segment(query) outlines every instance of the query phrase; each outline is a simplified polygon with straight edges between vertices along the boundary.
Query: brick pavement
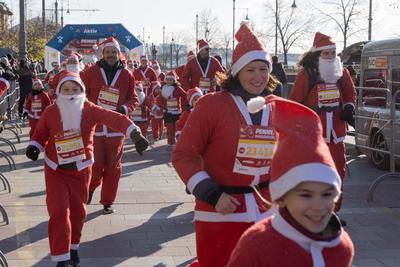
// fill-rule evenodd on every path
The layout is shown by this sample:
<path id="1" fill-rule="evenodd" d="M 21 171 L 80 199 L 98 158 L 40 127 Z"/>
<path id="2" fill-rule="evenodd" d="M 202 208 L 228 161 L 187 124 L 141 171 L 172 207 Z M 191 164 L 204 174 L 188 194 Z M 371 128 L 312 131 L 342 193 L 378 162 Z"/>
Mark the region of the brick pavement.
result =
<path id="1" fill-rule="evenodd" d="M 125 149 L 123 169 L 123 176 L 120 183 L 116 205 L 117 213 L 110 215 L 102 215 L 99 201 L 99 189 L 95 192 L 92 205 L 88 206 L 88 216 L 84 227 L 80 253 L 82 260 L 82 266 L 108 267 L 113 266 L 154 266 L 159 267 L 184 266 L 195 257 L 195 247 L 193 221 L 193 198 L 184 192 L 184 187 L 170 164 L 170 153 L 166 151 L 165 139 L 153 146 L 143 157 L 137 155 L 128 140 Z M 348 159 L 351 176 L 346 179 L 344 207 L 339 215 L 349 223 L 347 229 L 352 237 L 356 247 L 356 259 L 353 266 L 360 267 L 379 267 L 383 266 L 400 267 L 400 186 L 400 182 L 393 179 L 386 182 L 378 188 L 375 203 L 369 204 L 365 203 L 365 195 L 371 181 L 383 172 L 371 167 L 363 155 L 356 157 L 349 155 Z M 11 266 L 55 266 L 50 261 L 47 234 L 47 213 L 45 203 L 44 181 L 42 169 L 43 161 L 29 162 L 24 155 L 24 149 L 27 144 L 27 128 L 24 128 L 21 143 L 16 145 L 19 154 L 15 158 L 17 165 L 17 171 L 8 172 L 4 159 L 0 159 L 0 168 L 8 178 L 12 187 L 12 194 L 0 190 L 0 202 L 8 212 L 10 219 L 10 225 L 0 227 L 0 248 L 5 254 Z M 12 139 L 10 133 L 1 134 Z M 0 149 L 10 149 L 0 144 Z"/>

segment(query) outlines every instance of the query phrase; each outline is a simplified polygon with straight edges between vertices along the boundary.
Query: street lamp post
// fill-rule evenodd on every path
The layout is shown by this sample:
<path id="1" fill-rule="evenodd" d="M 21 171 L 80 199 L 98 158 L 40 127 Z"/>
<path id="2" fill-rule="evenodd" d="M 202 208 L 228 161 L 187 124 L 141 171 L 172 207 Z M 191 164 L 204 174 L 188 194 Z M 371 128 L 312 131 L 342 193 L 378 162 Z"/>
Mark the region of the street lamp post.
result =
<path id="1" fill-rule="evenodd" d="M 369 0 L 369 10 L 368 27 L 368 41 L 370 41 L 372 37 L 372 0 Z"/>
<path id="2" fill-rule="evenodd" d="M 195 43 L 196 51 L 196 55 L 198 52 L 198 43 L 197 45 L 198 39 L 198 14 L 196 14 L 196 45 Z"/>
<path id="3" fill-rule="evenodd" d="M 24 61 L 27 57 L 26 42 L 25 20 L 25 0 L 21 0 L 19 1 L 20 11 L 20 18 L 19 37 L 19 58 L 20 60 L 24 59 Z"/>
<path id="4" fill-rule="evenodd" d="M 170 45 L 170 70 L 174 69 L 173 68 L 173 52 L 174 38 L 172 37 Z"/>
<path id="5" fill-rule="evenodd" d="M 235 46 L 235 0 L 233 0 L 233 26 L 232 41 L 232 51 L 234 50 Z"/>
<path id="6" fill-rule="evenodd" d="M 163 26 L 163 42 L 162 49 L 163 59 L 163 63 L 164 67 L 167 67 L 167 61 L 165 51 L 165 26 Z"/>

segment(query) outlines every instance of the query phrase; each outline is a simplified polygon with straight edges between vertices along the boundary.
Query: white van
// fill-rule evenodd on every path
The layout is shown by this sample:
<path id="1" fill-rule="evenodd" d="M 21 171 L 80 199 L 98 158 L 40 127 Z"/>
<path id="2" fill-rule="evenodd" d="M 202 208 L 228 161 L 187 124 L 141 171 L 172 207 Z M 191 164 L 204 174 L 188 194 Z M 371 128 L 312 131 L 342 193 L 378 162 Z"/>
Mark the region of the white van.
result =
<path id="1" fill-rule="evenodd" d="M 388 151 L 391 139 L 391 128 L 387 122 L 390 118 L 390 108 L 394 94 L 400 89 L 400 38 L 387 40 L 373 41 L 364 45 L 361 58 L 360 87 L 357 91 L 358 95 L 357 99 L 355 137 L 356 146 L 365 146 Z M 381 153 L 358 147 L 360 151 L 368 155 L 375 166 L 382 169 L 389 169 L 390 157 L 388 153 Z M 396 124 L 395 131 L 395 154 L 400 155 L 400 126 Z M 400 119 L 400 97 L 394 100 L 396 107 L 396 122 L 399 123 Z"/>

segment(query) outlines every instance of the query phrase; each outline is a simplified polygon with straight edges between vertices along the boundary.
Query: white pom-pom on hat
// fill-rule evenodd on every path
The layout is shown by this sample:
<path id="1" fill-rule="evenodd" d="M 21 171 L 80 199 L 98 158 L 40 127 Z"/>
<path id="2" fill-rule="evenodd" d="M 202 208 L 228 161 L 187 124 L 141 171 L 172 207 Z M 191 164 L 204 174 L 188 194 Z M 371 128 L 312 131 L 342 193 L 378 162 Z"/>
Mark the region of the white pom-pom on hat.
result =
<path id="1" fill-rule="evenodd" d="M 247 104 L 248 111 L 253 114 L 259 111 L 263 108 L 265 104 L 265 100 L 264 97 L 259 96 L 254 98 L 253 98 L 248 101 Z"/>

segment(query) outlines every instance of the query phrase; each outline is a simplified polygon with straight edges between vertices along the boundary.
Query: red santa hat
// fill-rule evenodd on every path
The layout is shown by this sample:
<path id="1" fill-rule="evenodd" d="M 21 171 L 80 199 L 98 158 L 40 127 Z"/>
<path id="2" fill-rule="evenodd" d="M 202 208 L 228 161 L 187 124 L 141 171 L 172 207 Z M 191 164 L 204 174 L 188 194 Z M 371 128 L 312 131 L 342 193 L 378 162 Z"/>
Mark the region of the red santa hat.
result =
<path id="1" fill-rule="evenodd" d="M 251 62 L 255 60 L 260 60 L 268 62 L 270 73 L 272 70 L 272 66 L 270 56 L 265 47 L 259 40 L 252 30 L 250 28 L 248 23 L 244 22 L 236 33 L 235 37 L 238 42 L 233 52 L 232 59 L 232 65 L 231 70 L 233 77 L 246 65 Z"/>
<path id="2" fill-rule="evenodd" d="M 159 67 L 159 64 L 157 60 L 153 60 L 152 63 L 152 67 L 157 67 L 155 66 Z"/>
<path id="3" fill-rule="evenodd" d="M 199 51 L 206 48 L 209 48 L 209 45 L 207 41 L 203 39 L 199 39 L 201 40 L 198 40 L 198 47 Z"/>
<path id="4" fill-rule="evenodd" d="M 78 73 L 71 72 L 65 71 L 60 75 L 60 79 L 57 85 L 56 90 L 56 94 L 59 95 L 60 93 L 60 89 L 63 83 L 67 81 L 73 81 L 79 84 L 82 92 L 85 92 L 85 86 L 80 77 Z"/>
<path id="5" fill-rule="evenodd" d="M 172 79 L 176 82 L 178 78 L 179 78 L 175 72 L 176 71 L 171 70 L 173 71 L 168 71 L 165 76 L 164 81 L 167 79 Z"/>
<path id="6" fill-rule="evenodd" d="M 193 98 L 197 96 L 202 97 L 203 95 L 202 91 L 197 87 L 194 88 L 190 89 L 189 89 L 187 93 L 187 96 L 188 102 L 191 106 L 192 104 Z"/>
<path id="7" fill-rule="evenodd" d="M 10 86 L 10 82 L 9 84 L 8 80 L 4 79 L 5 78 L 0 77 L 0 94 L 4 94 L 2 93 L 5 92 Z"/>
<path id="8" fill-rule="evenodd" d="M 40 89 L 44 88 L 42 81 L 39 79 L 35 79 L 34 78 L 32 87 L 35 87 L 35 85 L 40 85 Z"/>
<path id="9" fill-rule="evenodd" d="M 117 49 L 119 54 L 121 52 L 119 43 L 118 42 L 115 38 L 111 37 L 108 38 L 98 45 L 98 46 L 102 48 L 103 52 L 105 47 L 113 47 Z"/>
<path id="10" fill-rule="evenodd" d="M 269 187 L 272 201 L 276 201 L 298 185 L 303 182 L 319 182 L 333 185 L 337 192 L 341 193 L 341 180 L 339 176 L 329 150 L 322 136 L 322 126 L 318 115 L 310 109 L 300 104 L 273 96 L 264 97 L 265 102 L 259 104 L 269 104 L 274 105 L 274 112 L 271 119 L 278 136 L 278 142 L 276 150 L 271 163 L 270 180 Z"/>
<path id="11" fill-rule="evenodd" d="M 79 62 L 83 60 L 83 57 L 80 53 L 76 52 L 72 54 L 75 56 L 76 56 Z"/>
<path id="12" fill-rule="evenodd" d="M 153 92 L 155 89 L 155 88 L 159 87 L 161 90 L 161 83 L 158 81 L 154 81 L 150 83 L 152 84 L 151 85 Z"/>
<path id="13" fill-rule="evenodd" d="M 319 32 L 316 32 L 314 39 L 312 48 L 309 50 L 313 52 L 320 51 L 327 49 L 336 49 L 336 45 L 335 43 L 330 36 L 323 34 Z"/>

